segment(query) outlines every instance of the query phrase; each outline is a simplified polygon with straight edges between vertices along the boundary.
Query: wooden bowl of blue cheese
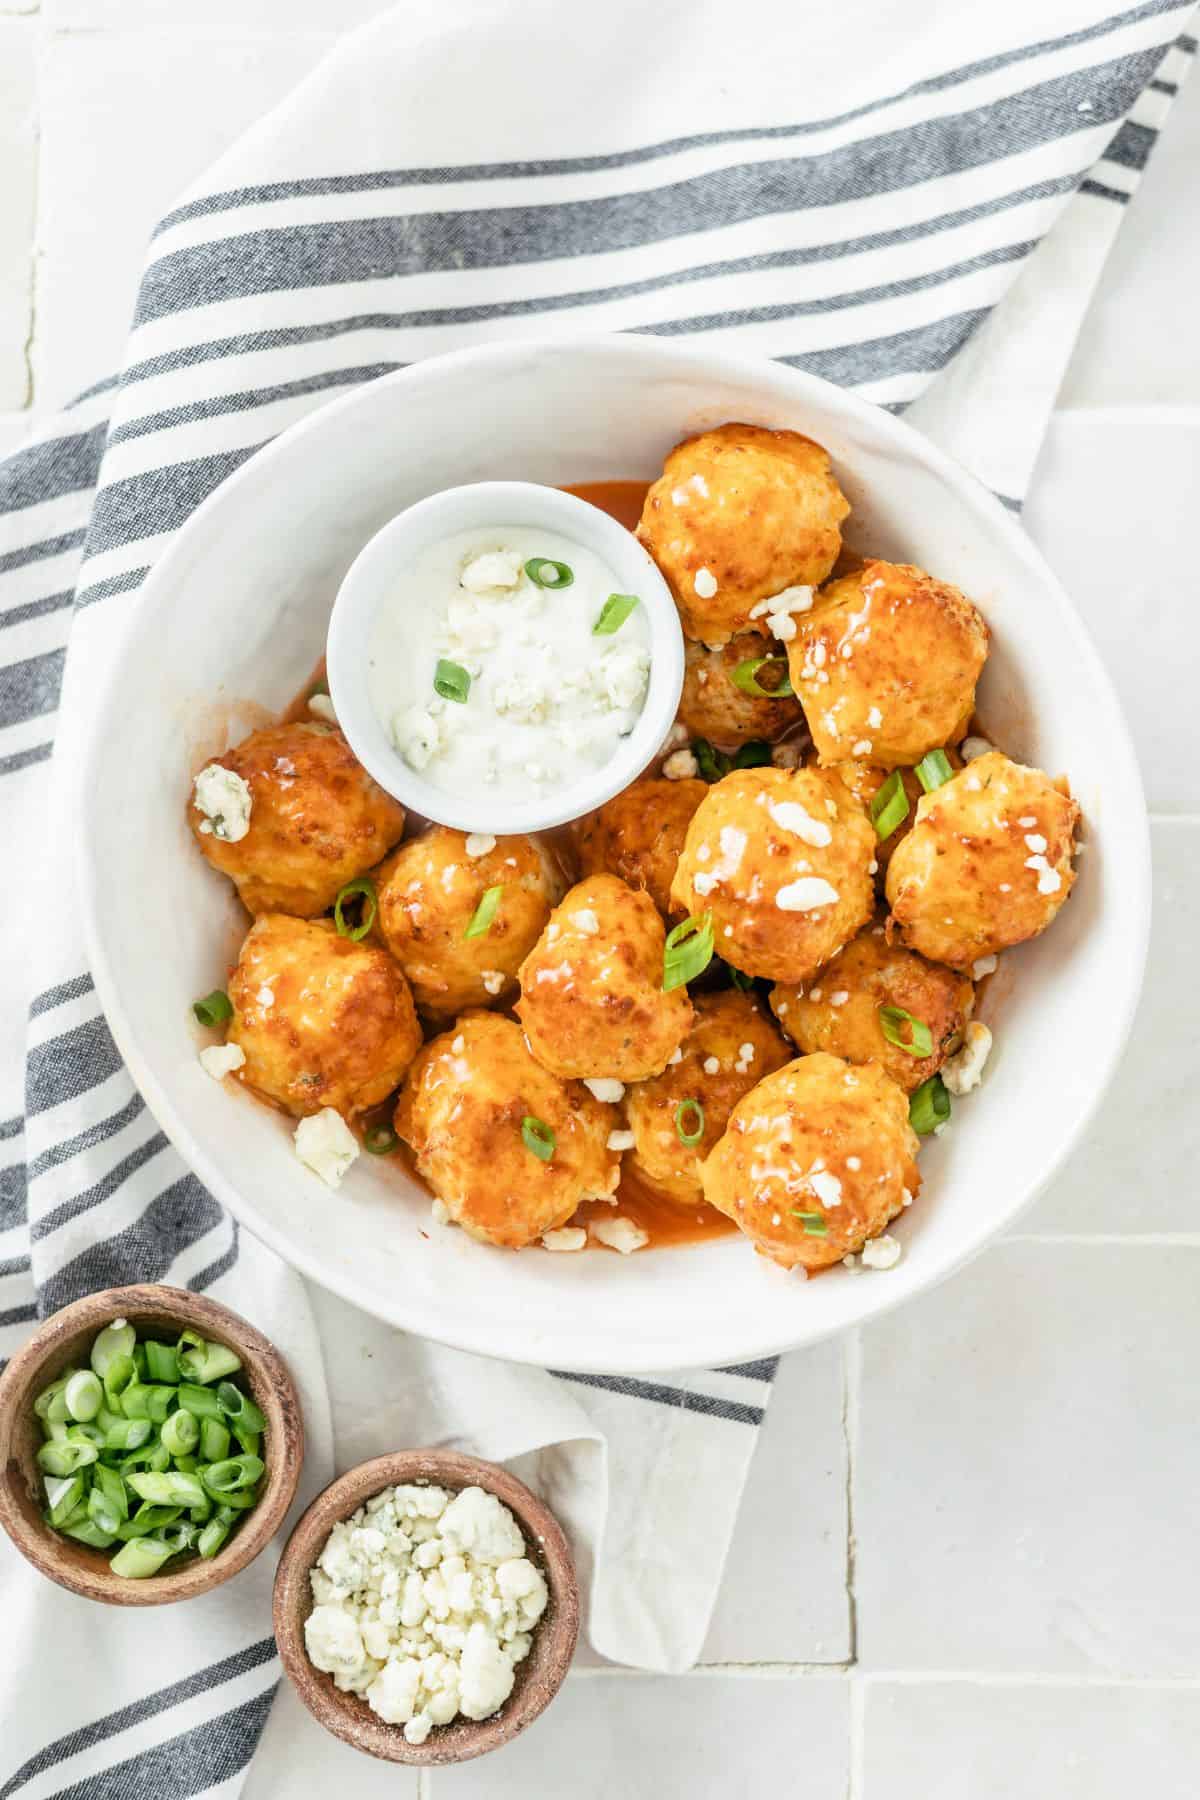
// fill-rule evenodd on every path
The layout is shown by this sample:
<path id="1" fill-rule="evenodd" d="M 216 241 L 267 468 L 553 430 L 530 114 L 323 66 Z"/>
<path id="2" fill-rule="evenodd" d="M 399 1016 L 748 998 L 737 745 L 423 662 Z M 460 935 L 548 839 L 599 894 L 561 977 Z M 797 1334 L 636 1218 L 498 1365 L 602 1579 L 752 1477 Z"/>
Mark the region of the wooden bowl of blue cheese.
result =
<path id="1" fill-rule="evenodd" d="M 305 1705 L 326 1729 L 366 1753 L 394 1762 L 431 1766 L 467 1761 L 510 1741 L 543 1711 L 563 1684 L 580 1629 L 578 1584 L 567 1539 L 553 1514 L 516 1477 L 497 1465 L 450 1451 L 413 1449 L 361 1463 L 323 1490 L 297 1524 L 280 1559 L 274 1587 L 274 1627 L 282 1662 Z"/>

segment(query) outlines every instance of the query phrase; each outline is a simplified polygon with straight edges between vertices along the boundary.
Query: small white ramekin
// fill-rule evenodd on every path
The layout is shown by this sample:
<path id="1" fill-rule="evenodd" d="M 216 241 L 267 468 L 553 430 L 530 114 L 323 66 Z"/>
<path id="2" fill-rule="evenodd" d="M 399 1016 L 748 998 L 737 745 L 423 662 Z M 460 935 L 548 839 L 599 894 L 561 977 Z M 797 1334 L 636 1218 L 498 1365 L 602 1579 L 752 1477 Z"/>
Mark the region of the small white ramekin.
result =
<path id="1" fill-rule="evenodd" d="M 631 783 L 657 754 L 674 720 L 682 687 L 684 659 L 681 629 L 672 597 L 655 563 L 627 529 L 597 507 L 562 490 L 525 482 L 485 482 L 447 489 L 407 508 L 370 539 L 343 578 L 332 613 L 327 640 L 327 679 L 337 720 L 359 761 L 383 788 L 420 816 L 464 830 L 509 835 L 552 828 L 594 810 Z M 380 606 L 394 599 L 398 574 L 421 552 L 434 543 L 463 531 L 505 527 L 541 527 L 579 543 L 609 564 L 621 592 L 637 593 L 649 623 L 651 666 L 645 705 L 632 731 L 605 765 L 570 783 L 532 791 L 526 800 L 502 796 L 482 785 L 473 791 L 449 792 L 428 781 L 402 758 L 374 710 L 368 684 L 369 647 Z"/>

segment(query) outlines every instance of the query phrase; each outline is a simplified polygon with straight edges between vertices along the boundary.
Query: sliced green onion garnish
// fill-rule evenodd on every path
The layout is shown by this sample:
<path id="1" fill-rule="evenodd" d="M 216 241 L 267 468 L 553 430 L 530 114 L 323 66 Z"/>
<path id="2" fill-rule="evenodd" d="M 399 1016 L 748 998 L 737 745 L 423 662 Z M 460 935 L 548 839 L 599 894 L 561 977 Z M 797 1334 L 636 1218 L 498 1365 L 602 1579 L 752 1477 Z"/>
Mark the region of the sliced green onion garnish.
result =
<path id="1" fill-rule="evenodd" d="M 877 1010 L 881 1030 L 889 1043 L 916 1058 L 923 1058 L 932 1054 L 933 1046 L 932 1033 L 929 1026 L 902 1008 L 891 1006 L 882 1006 Z M 904 1035 L 904 1026 L 908 1026 L 908 1036 Z"/>
<path id="2" fill-rule="evenodd" d="M 541 557 L 533 557 L 524 564 L 524 572 L 534 584 L 542 588 L 551 590 L 564 589 L 574 582 L 574 573 L 570 566 L 563 562 Z"/>
<path id="3" fill-rule="evenodd" d="M 390 1125 L 380 1123 L 372 1126 L 364 1132 L 363 1145 L 369 1154 L 380 1156 L 390 1155 L 398 1148 L 399 1138 Z"/>
<path id="4" fill-rule="evenodd" d="M 701 777 L 710 784 L 720 780 L 729 768 L 728 758 L 716 750 L 706 738 L 693 739 L 690 747 L 697 763 Z"/>
<path id="5" fill-rule="evenodd" d="M 38 1449 L 36 1459 L 43 1473 L 62 1478 L 72 1476 L 85 1467 L 97 1461 L 99 1453 L 95 1446 L 84 1441 L 48 1441 Z"/>
<path id="6" fill-rule="evenodd" d="M 266 1419 L 255 1403 L 239 1388 L 233 1382 L 220 1382 L 217 1391 L 223 1413 L 240 1435 L 243 1431 L 260 1434 L 266 1429 Z"/>
<path id="7" fill-rule="evenodd" d="M 148 1417 L 117 1420 L 105 1428 L 105 1448 L 112 1450 L 137 1450 L 148 1444 L 153 1428 Z"/>
<path id="8" fill-rule="evenodd" d="M 869 814 L 877 836 L 881 842 L 891 835 L 907 817 L 910 809 L 901 771 L 896 769 L 886 780 L 869 803 Z"/>
<path id="9" fill-rule="evenodd" d="M 685 1099 L 675 1108 L 674 1119 L 676 1134 L 683 1145 L 690 1148 L 696 1146 L 703 1139 L 705 1128 L 705 1116 L 703 1106 L 696 1099 Z"/>
<path id="10" fill-rule="evenodd" d="M 176 1346 L 148 1339 L 143 1347 L 146 1353 L 147 1378 L 152 1382 L 159 1383 L 177 1384 L 180 1378 L 180 1372 Z"/>
<path id="11" fill-rule="evenodd" d="M 525 1115 L 522 1120 L 521 1130 L 523 1143 L 529 1152 L 543 1162 L 551 1161 L 556 1147 L 556 1135 L 552 1128 L 543 1121 L 531 1115 Z"/>
<path id="12" fill-rule="evenodd" d="M 117 1359 L 123 1357 L 131 1362 L 130 1377 L 133 1373 L 132 1355 L 136 1342 L 135 1328 L 123 1320 L 103 1329 L 94 1340 L 90 1355 L 91 1366 L 107 1387 L 113 1385 L 110 1372 Z"/>
<path id="13" fill-rule="evenodd" d="M 339 935 L 356 942 L 364 938 L 371 929 L 375 921 L 378 905 L 377 893 L 373 882 L 368 876 L 360 876 L 345 884 L 336 897 L 334 908 L 334 924 Z M 358 926 L 351 926 L 346 920 L 343 910 L 346 902 L 361 896 L 363 902 Z"/>
<path id="14" fill-rule="evenodd" d="M 954 773 L 944 750 L 939 748 L 928 752 L 915 767 L 915 772 L 925 792 L 931 792 L 952 779 Z"/>
<path id="15" fill-rule="evenodd" d="M 909 1108 L 909 1117 L 912 1128 L 918 1135 L 927 1135 L 933 1132 L 938 1125 L 947 1122 L 951 1115 L 951 1101 L 941 1077 L 935 1074 L 919 1086 L 910 1097 Z"/>
<path id="16" fill-rule="evenodd" d="M 484 935 L 489 929 L 496 915 L 504 889 L 501 884 L 487 888 L 481 898 L 464 933 L 464 938 L 469 939 Z"/>
<path id="17" fill-rule="evenodd" d="M 592 635 L 611 635 L 616 633 L 628 618 L 638 604 L 638 596 L 614 593 L 608 597 L 592 629 Z"/>
<path id="18" fill-rule="evenodd" d="M 793 695 L 794 690 L 791 683 L 786 659 L 779 656 L 767 655 L 742 661 L 732 671 L 730 679 L 743 692 L 754 697 L 774 699 Z M 781 679 L 773 687 L 765 687 L 758 681 L 758 671 L 764 667 L 782 669 Z"/>
<path id="19" fill-rule="evenodd" d="M 45 1486 L 49 1511 L 49 1523 L 56 1528 L 61 1527 L 70 1517 L 85 1495 L 85 1482 L 80 1474 L 61 1477 L 45 1476 Z"/>
<path id="20" fill-rule="evenodd" d="M 201 1558 L 210 1559 L 216 1555 L 229 1535 L 230 1525 L 214 1517 L 204 1526 L 196 1542 L 196 1549 Z"/>
<path id="21" fill-rule="evenodd" d="M 71 1520 L 59 1527 L 64 1534 L 91 1547 L 102 1549 L 109 1548 L 116 1541 L 114 1533 L 104 1530 L 93 1518 L 85 1517 L 78 1521 Z"/>
<path id="22" fill-rule="evenodd" d="M 226 1459 L 229 1452 L 231 1439 L 229 1430 L 221 1420 L 214 1418 L 206 1418 L 200 1421 L 200 1451 L 203 1460 L 208 1463 L 220 1462 Z"/>
<path id="23" fill-rule="evenodd" d="M 121 1406 L 126 1418 L 133 1420 L 145 1418 L 161 1425 L 176 1402 L 176 1389 L 160 1384 L 144 1384 L 135 1382 L 125 1389 L 121 1397 Z"/>
<path id="24" fill-rule="evenodd" d="M 139 1377 L 137 1366 L 132 1356 L 118 1355 L 110 1360 L 102 1377 L 107 1403 L 110 1409 L 120 1411 L 120 1397 L 126 1388 L 138 1381 Z"/>
<path id="25" fill-rule="evenodd" d="M 732 985 L 742 991 L 752 991 L 755 986 L 755 978 L 734 967 L 732 964 L 725 964 Z"/>
<path id="26" fill-rule="evenodd" d="M 820 1212 L 803 1211 L 798 1209 L 792 1209 L 792 1216 L 801 1221 L 804 1229 L 804 1236 L 823 1237 L 828 1237 L 828 1225 L 824 1214 Z"/>
<path id="27" fill-rule="evenodd" d="M 110 1566 L 113 1572 L 126 1578 L 141 1579 L 156 1575 L 167 1560 L 176 1553 L 173 1545 L 159 1537 L 147 1536 L 136 1538 L 124 1544 L 123 1548 L 111 1559 Z"/>
<path id="28" fill-rule="evenodd" d="M 161 1440 L 173 1458 L 188 1456 L 196 1449 L 200 1440 L 200 1424 L 193 1414 L 180 1407 L 163 1422 Z"/>
<path id="29" fill-rule="evenodd" d="M 194 1474 L 177 1470 L 163 1472 L 132 1472 L 127 1478 L 128 1487 L 141 1498 L 157 1505 L 177 1505 L 185 1507 L 201 1504 L 205 1497 L 201 1480 Z"/>
<path id="30" fill-rule="evenodd" d="M 460 664 L 444 659 L 438 659 L 433 680 L 434 691 L 443 699 L 462 704 L 466 702 L 470 691 L 472 678 L 469 672 Z"/>
<path id="31" fill-rule="evenodd" d="M 205 1467 L 202 1476 L 204 1485 L 212 1495 L 224 1498 L 254 1486 L 264 1472 L 264 1463 L 258 1456 L 243 1454 Z"/>
<path id="32" fill-rule="evenodd" d="M 193 1012 L 200 1023 L 208 1027 L 212 1027 L 227 1021 L 233 1016 L 233 1008 L 227 994 L 221 990 L 213 990 L 209 995 L 193 1003 Z"/>
<path id="33" fill-rule="evenodd" d="M 189 1383 L 182 1383 L 178 1390 L 178 1402 L 180 1406 L 191 1412 L 199 1419 L 212 1418 L 221 1419 L 222 1411 L 217 1394 L 210 1387 Z"/>
<path id="34" fill-rule="evenodd" d="M 185 1382 L 207 1385 L 241 1369 L 241 1359 L 224 1345 L 205 1339 L 193 1331 L 185 1331 L 180 1337 L 177 1348 L 180 1375 Z"/>
<path id="35" fill-rule="evenodd" d="M 78 1371 L 69 1378 L 64 1389 L 64 1397 L 67 1410 L 75 1421 L 89 1421 L 95 1418 L 103 1407 L 104 1391 L 99 1377 L 90 1369 Z"/>
<path id="36" fill-rule="evenodd" d="M 670 992 L 696 978 L 706 969 L 713 956 L 714 946 L 713 918 L 710 911 L 699 917 L 691 916 L 673 928 L 666 938 L 664 948 L 663 992 Z"/>

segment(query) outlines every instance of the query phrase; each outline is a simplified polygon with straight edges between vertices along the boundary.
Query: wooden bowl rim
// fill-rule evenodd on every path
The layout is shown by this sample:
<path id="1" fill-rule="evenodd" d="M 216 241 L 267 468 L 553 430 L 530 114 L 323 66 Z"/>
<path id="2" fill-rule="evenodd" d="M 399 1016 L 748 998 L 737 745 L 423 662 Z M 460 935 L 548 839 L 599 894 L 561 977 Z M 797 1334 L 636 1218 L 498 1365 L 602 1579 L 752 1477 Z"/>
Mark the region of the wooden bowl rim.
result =
<path id="1" fill-rule="evenodd" d="M 47 1578 L 85 1598 L 111 1605 L 144 1606 L 172 1603 L 205 1594 L 236 1575 L 261 1553 L 283 1522 L 294 1498 L 304 1459 L 303 1417 L 294 1380 L 280 1353 L 257 1328 L 217 1300 L 164 1284 L 136 1284 L 91 1293 L 59 1310 L 41 1323 L 0 1375 L 0 1522 L 19 1551 Z M 266 1483 L 258 1503 L 218 1555 L 208 1562 L 195 1557 L 168 1574 L 137 1580 L 112 1574 L 106 1552 L 81 1545 L 56 1533 L 40 1519 L 19 1450 L 19 1433 L 36 1393 L 71 1356 L 76 1339 L 90 1335 L 118 1316 L 151 1328 L 155 1322 L 195 1328 L 239 1353 L 250 1393 L 269 1421 L 264 1440 Z"/>
<path id="2" fill-rule="evenodd" d="M 383 1760 L 423 1766 L 444 1766 L 470 1760 L 511 1741 L 541 1714 L 557 1694 L 570 1667 L 579 1633 L 579 1588 L 573 1559 L 564 1531 L 553 1513 L 527 1486 L 502 1466 L 455 1451 L 427 1448 L 390 1453 L 356 1465 L 321 1491 L 294 1527 L 276 1569 L 273 1607 L 275 1636 L 283 1666 L 306 1707 L 328 1731 L 358 1749 Z M 517 1687 L 496 1715 L 478 1722 L 460 1717 L 445 1726 L 436 1726 L 422 1745 L 408 1744 L 401 1726 L 381 1721 L 362 1697 L 336 1689 L 331 1677 L 308 1662 L 302 1627 L 313 1605 L 309 1575 L 334 1524 L 349 1518 L 366 1500 L 387 1487 L 411 1483 L 442 1485 L 455 1490 L 477 1485 L 499 1498 L 517 1517 L 529 1554 L 545 1574 L 551 1602 L 533 1634 L 529 1656 L 518 1666 Z"/>

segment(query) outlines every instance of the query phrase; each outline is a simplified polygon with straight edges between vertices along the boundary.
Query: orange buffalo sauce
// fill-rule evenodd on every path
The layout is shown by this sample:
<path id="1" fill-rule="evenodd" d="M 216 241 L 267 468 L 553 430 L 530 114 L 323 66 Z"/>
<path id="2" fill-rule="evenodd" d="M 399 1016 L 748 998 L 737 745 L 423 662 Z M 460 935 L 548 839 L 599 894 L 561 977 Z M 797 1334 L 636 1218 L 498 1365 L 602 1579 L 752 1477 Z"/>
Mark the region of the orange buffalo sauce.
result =
<path id="1" fill-rule="evenodd" d="M 650 483 L 626 480 L 612 480 L 567 486 L 564 490 L 588 502 L 611 516 L 632 532 L 640 519 L 645 499 Z"/>

